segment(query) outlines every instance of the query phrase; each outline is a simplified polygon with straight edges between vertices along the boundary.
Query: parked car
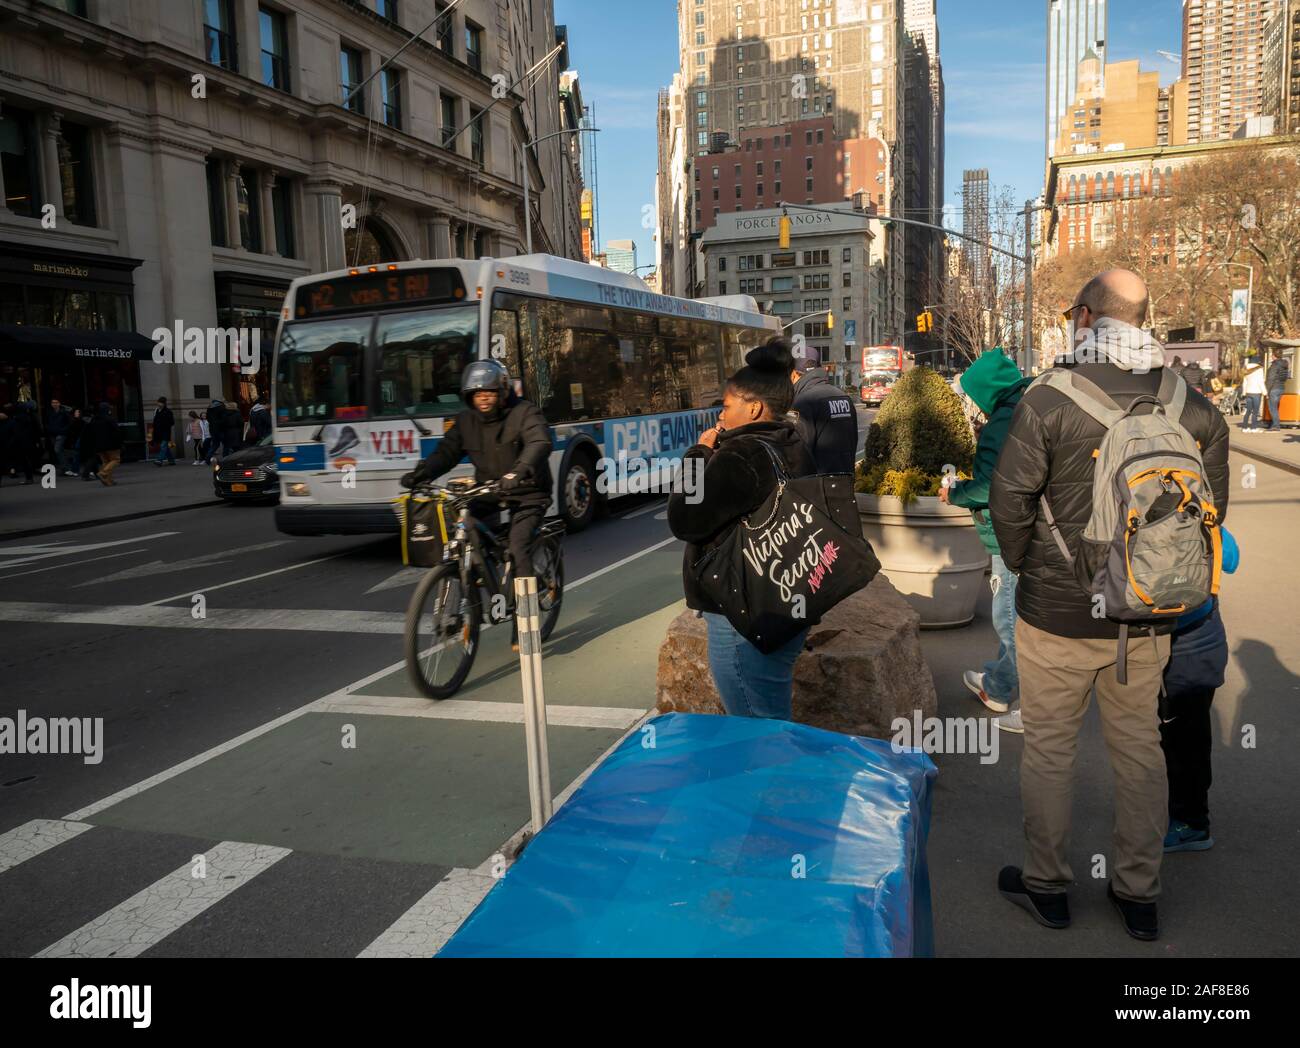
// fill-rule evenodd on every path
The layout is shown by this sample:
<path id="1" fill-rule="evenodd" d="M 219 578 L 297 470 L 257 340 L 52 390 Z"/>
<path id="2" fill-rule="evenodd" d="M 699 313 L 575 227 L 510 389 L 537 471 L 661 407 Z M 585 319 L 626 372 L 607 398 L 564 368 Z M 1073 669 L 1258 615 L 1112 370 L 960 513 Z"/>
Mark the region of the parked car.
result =
<path id="1" fill-rule="evenodd" d="M 230 501 L 265 500 L 279 501 L 280 490 L 273 437 L 267 436 L 256 444 L 227 456 L 213 464 L 214 489 L 217 496 Z"/>

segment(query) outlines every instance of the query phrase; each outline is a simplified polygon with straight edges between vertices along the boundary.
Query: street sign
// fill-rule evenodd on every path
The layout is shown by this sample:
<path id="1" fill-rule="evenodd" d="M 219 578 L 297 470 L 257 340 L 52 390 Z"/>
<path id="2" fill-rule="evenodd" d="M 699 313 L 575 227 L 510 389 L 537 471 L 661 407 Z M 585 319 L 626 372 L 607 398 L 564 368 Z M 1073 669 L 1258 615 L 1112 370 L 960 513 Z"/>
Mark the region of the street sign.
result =
<path id="1" fill-rule="evenodd" d="M 843 322 L 844 332 L 844 345 L 849 346 L 856 345 L 857 341 L 856 336 L 856 320 L 846 318 Z"/>

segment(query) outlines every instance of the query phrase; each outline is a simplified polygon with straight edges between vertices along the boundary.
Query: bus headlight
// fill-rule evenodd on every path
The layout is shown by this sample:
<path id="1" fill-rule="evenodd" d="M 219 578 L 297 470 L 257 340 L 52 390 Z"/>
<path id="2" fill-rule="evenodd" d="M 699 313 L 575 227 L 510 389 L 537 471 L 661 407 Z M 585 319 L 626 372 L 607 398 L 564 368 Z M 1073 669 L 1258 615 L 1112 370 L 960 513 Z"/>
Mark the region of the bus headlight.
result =
<path id="1" fill-rule="evenodd" d="M 301 482 L 293 482 L 286 485 L 286 494 L 291 497 L 306 497 L 310 494 L 308 484 Z"/>

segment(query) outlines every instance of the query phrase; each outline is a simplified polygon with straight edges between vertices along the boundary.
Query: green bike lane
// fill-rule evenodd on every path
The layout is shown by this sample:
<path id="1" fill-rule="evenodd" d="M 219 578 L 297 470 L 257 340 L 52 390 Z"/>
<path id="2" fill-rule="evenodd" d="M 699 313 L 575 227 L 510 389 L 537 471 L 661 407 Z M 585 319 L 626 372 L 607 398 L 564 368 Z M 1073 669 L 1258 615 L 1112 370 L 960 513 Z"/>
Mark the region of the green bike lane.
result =
<path id="1" fill-rule="evenodd" d="M 469 680 L 456 697 L 438 704 L 417 696 L 400 665 L 389 667 L 195 759 L 67 817 L 94 826 L 219 841 L 237 841 L 317 855 L 418 864 L 462 870 L 486 869 L 506 841 L 528 822 L 529 810 L 518 656 L 511 652 L 509 630 L 498 627 L 482 632 L 479 654 Z M 653 706 L 657 651 L 670 621 L 682 608 L 680 543 L 668 542 L 569 586 L 558 626 L 543 651 L 552 783 L 559 794 L 608 750 Z"/>

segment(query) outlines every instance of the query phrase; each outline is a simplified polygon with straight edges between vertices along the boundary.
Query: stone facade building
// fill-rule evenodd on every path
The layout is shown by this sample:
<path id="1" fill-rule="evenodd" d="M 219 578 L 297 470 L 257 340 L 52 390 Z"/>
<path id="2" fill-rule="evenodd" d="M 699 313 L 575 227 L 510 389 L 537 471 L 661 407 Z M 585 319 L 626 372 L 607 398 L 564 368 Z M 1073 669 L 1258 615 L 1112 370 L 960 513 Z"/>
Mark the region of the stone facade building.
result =
<path id="1" fill-rule="evenodd" d="M 572 121 L 576 81 L 562 98 L 560 76 L 568 64 L 566 33 L 554 24 L 552 3 L 465 0 L 430 28 L 444 4 L 423 0 L 0 0 L 0 403 L 28 395 L 46 409 L 51 396 L 82 407 L 106 399 L 115 408 L 130 450 L 142 447 L 154 399 L 165 394 L 179 412 L 219 399 L 243 402 L 269 392 L 269 366 L 250 376 L 219 363 L 156 364 L 150 351 L 155 328 L 258 330 L 267 362 L 283 293 L 294 278 L 363 262 L 516 255 L 524 245 L 522 164 L 529 163 L 534 250 L 580 256 L 580 168 L 565 135 L 545 139 Z M 524 75 L 555 49 L 556 55 L 530 78 Z"/>

